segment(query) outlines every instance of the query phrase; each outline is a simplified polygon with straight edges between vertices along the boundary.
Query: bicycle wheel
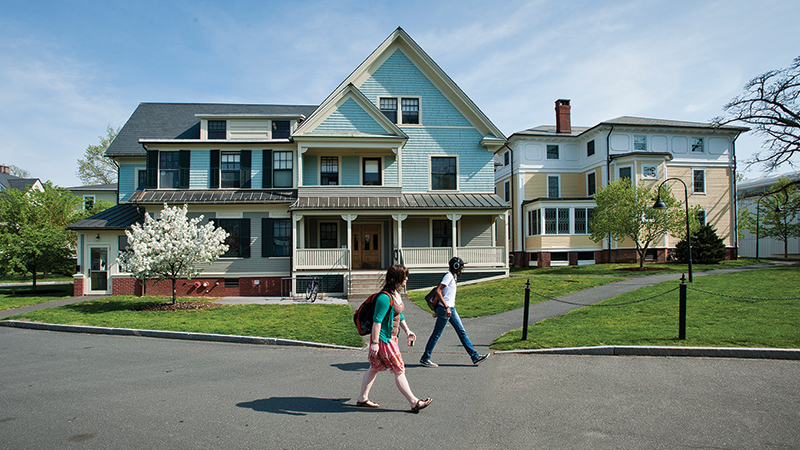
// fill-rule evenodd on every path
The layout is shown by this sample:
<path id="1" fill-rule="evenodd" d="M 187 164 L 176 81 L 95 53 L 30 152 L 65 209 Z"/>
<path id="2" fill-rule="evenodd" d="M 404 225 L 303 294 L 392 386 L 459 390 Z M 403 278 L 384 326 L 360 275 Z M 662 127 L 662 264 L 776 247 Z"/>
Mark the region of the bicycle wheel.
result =
<path id="1" fill-rule="evenodd" d="M 311 294 L 310 299 L 312 303 L 316 300 L 318 293 L 318 284 L 316 283 L 314 283 L 314 285 L 311 291 Z"/>
<path id="2" fill-rule="evenodd" d="M 311 298 L 312 294 L 312 291 L 315 291 L 315 283 L 313 280 L 309 282 L 306 287 L 306 298 L 307 300 Z"/>

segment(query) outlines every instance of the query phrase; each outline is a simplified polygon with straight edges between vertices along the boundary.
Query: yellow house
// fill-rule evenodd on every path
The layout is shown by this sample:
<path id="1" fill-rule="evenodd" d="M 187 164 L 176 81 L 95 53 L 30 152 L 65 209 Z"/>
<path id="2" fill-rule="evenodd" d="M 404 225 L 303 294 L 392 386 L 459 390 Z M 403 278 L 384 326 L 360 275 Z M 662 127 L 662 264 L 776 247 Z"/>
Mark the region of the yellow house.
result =
<path id="1" fill-rule="evenodd" d="M 710 124 L 623 116 L 588 127 L 571 127 L 570 100 L 556 100 L 556 126 L 540 126 L 515 133 L 509 137 L 507 145 L 496 153 L 495 183 L 497 192 L 512 206 L 507 243 L 514 266 L 551 266 L 636 261 L 635 243 L 628 241 L 594 242 L 589 237 L 589 224 L 595 204 L 593 198 L 598 189 L 619 178 L 627 178 L 651 187 L 669 178 L 680 178 L 687 185 L 690 208 L 699 204 L 703 212 L 700 220 L 713 226 L 726 245 L 729 259 L 736 256 L 735 203 L 735 140 L 747 128 L 728 126 L 716 127 Z M 648 251 L 648 259 L 664 261 L 667 249 L 674 248 L 681 237 L 665 236 Z M 679 199 L 684 199 L 684 187 L 680 182 L 670 181 L 665 186 Z"/>

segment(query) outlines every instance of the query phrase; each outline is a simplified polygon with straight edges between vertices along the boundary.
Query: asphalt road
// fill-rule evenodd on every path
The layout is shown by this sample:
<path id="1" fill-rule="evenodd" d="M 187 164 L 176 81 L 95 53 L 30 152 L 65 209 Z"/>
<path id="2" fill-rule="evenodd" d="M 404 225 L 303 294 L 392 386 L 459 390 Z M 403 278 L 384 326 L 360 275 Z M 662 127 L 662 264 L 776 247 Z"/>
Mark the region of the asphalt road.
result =
<path id="1" fill-rule="evenodd" d="M 433 357 L 442 366 L 431 370 L 415 365 L 422 348 L 404 348 L 411 387 L 419 397 L 434 397 L 431 407 L 412 415 L 388 372 L 379 375 L 370 397 L 383 406 L 375 410 L 354 407 L 366 363 L 365 351 L 217 343 L 133 337 L 63 333 L 0 327 L 0 449 L 57 448 L 115 449 L 122 448 L 175 449 L 220 448 L 232 449 L 467 448 L 672 448 L 799 448 L 800 440 L 800 362 L 781 360 L 640 357 L 493 355 L 481 366 L 473 367 L 449 328 Z M 429 331 L 422 323 L 413 328 L 422 336 Z"/>

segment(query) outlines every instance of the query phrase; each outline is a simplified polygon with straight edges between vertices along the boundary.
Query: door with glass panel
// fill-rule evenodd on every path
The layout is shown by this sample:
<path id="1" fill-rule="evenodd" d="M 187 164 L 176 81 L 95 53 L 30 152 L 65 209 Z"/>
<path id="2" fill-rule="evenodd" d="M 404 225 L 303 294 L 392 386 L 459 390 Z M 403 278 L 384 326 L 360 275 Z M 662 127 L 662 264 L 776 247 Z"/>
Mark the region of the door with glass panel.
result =
<path id="1" fill-rule="evenodd" d="M 97 293 L 107 293 L 108 289 L 108 247 L 92 247 L 90 250 L 90 292 Z"/>
<path id="2" fill-rule="evenodd" d="M 381 225 L 353 225 L 352 230 L 352 248 L 353 256 L 352 260 L 354 269 L 377 269 L 381 268 L 381 254 L 380 235 Z"/>

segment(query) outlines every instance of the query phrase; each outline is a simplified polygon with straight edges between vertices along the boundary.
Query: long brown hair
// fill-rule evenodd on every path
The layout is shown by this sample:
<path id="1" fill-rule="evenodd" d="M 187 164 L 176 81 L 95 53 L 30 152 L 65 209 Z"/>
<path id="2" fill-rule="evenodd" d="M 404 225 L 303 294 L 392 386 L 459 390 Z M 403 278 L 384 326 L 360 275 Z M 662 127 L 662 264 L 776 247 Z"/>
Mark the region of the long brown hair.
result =
<path id="1" fill-rule="evenodd" d="M 395 264 L 388 269 L 385 278 L 385 283 L 383 289 L 391 293 L 398 290 L 402 285 L 409 273 L 408 268 L 401 264 Z"/>

